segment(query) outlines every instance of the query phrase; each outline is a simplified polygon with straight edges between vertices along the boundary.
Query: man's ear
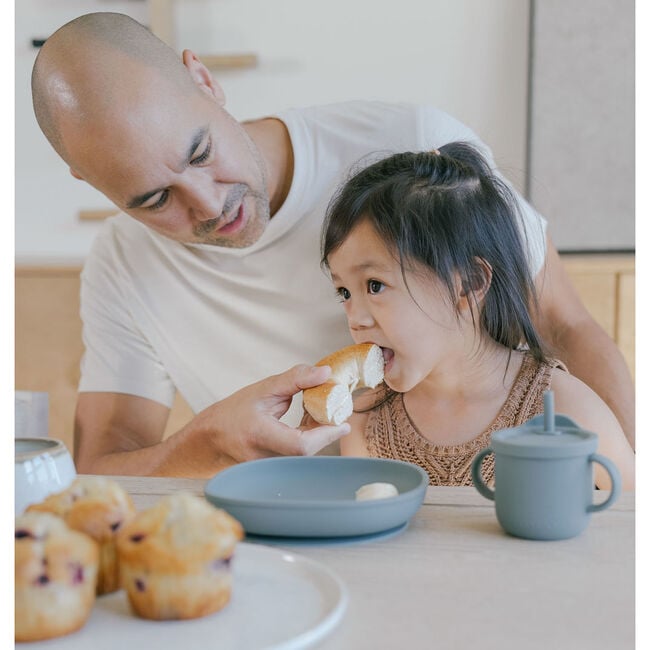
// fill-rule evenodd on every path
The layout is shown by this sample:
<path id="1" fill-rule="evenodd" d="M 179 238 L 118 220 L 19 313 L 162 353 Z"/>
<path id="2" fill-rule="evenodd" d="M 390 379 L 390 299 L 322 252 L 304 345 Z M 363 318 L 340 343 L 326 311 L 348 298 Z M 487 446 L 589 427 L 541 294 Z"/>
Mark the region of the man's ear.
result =
<path id="1" fill-rule="evenodd" d="M 191 50 L 184 50 L 182 54 L 182 59 L 183 63 L 188 70 L 194 82 L 207 94 L 214 99 L 221 106 L 225 106 L 225 95 L 221 87 L 213 78 L 209 70 Z"/>
<path id="2" fill-rule="evenodd" d="M 458 293 L 458 306 L 459 310 L 466 308 L 473 304 L 478 305 L 483 299 L 490 287 L 492 278 L 492 266 L 484 259 L 479 257 L 475 257 L 473 267 L 465 279 L 458 278 L 460 286 Z"/>
<path id="3" fill-rule="evenodd" d="M 84 180 L 84 179 L 76 170 L 71 167 L 70 166 L 69 170 L 72 176 L 77 179 L 80 180 Z"/>

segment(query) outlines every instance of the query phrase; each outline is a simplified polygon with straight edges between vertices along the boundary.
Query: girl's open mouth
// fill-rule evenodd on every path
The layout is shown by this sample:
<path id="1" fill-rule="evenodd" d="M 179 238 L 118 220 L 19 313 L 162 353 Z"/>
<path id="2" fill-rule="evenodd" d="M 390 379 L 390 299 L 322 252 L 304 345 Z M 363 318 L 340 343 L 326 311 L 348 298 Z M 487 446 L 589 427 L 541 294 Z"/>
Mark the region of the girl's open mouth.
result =
<path id="1" fill-rule="evenodd" d="M 387 369 L 394 357 L 394 352 L 392 349 L 386 348 L 382 348 L 382 351 L 384 359 L 385 366 L 384 371 L 388 370 Z"/>

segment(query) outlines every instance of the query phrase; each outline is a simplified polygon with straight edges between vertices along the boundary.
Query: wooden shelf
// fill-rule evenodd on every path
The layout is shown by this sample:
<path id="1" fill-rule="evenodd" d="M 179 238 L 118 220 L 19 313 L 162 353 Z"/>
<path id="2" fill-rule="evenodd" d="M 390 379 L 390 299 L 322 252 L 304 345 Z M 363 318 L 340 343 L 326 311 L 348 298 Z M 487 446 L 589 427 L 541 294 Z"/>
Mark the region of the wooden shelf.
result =
<path id="1" fill-rule="evenodd" d="M 98 209 L 80 210 L 77 216 L 80 221 L 96 221 L 105 219 L 109 217 L 117 215 L 120 211 L 115 208 L 111 209 Z"/>
<path id="2" fill-rule="evenodd" d="M 239 69 L 252 68 L 258 66 L 258 58 L 256 54 L 252 53 L 240 53 L 242 54 L 218 55 L 199 55 L 199 58 L 208 69 Z"/>
<path id="3" fill-rule="evenodd" d="M 152 32 L 171 47 L 175 47 L 175 34 L 173 14 L 173 7 L 175 0 L 149 0 L 149 25 Z M 199 55 L 200 60 L 205 64 L 208 69 L 243 69 L 256 67 L 258 63 L 258 56 L 254 53 L 234 53 L 232 54 L 209 54 Z"/>

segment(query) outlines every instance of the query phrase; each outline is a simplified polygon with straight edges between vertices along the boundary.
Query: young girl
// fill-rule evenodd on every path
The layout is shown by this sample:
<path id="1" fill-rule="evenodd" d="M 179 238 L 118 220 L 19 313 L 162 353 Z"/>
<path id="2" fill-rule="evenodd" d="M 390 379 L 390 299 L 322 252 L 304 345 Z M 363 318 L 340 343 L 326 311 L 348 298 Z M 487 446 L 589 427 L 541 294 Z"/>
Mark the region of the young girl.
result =
<path id="1" fill-rule="evenodd" d="M 471 461 L 478 451 L 489 445 L 492 432 L 523 423 L 543 411 L 543 391 L 554 390 L 556 411 L 570 417 L 582 427 L 599 434 L 599 452 L 613 460 L 621 472 L 624 488 L 634 489 L 634 454 L 612 412 L 591 389 L 568 372 L 562 363 L 549 357 L 530 316 L 535 307 L 534 285 L 525 257 L 516 201 L 475 148 L 463 143 L 452 143 L 430 153 L 400 153 L 371 165 L 350 179 L 331 203 L 324 226 L 322 244 L 323 259 L 345 309 L 351 333 L 355 343 L 374 342 L 384 350 L 386 387 L 355 400 L 355 412 L 350 419 L 351 433 L 341 439 L 341 454 L 395 458 L 417 463 L 428 472 L 431 485 L 471 485 Z M 609 488 L 609 477 L 596 465 L 596 485 Z M 485 480 L 493 480 L 493 455 L 483 465 Z"/>

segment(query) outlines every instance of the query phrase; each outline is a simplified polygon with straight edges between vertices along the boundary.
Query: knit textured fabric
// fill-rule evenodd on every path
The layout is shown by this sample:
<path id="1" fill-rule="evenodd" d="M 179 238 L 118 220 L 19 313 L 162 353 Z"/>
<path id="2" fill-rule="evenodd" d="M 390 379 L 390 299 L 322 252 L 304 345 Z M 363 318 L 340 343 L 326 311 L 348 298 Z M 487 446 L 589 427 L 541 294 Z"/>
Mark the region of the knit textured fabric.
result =
<path id="1" fill-rule="evenodd" d="M 551 372 L 554 368 L 567 369 L 560 361 L 554 360 L 539 364 L 530 354 L 526 354 L 516 378 L 500 411 L 487 429 L 465 443 L 454 445 L 439 445 L 429 440 L 420 433 L 405 410 L 402 393 L 395 393 L 371 411 L 364 432 L 367 449 L 371 457 L 397 459 L 417 464 L 429 474 L 429 485 L 446 486 L 472 486 L 471 463 L 476 454 L 490 444 L 491 436 L 494 431 L 521 425 L 536 415 L 543 413 L 543 394 L 551 385 Z M 494 457 L 491 453 L 482 462 L 482 477 L 488 485 L 494 485 Z"/>

